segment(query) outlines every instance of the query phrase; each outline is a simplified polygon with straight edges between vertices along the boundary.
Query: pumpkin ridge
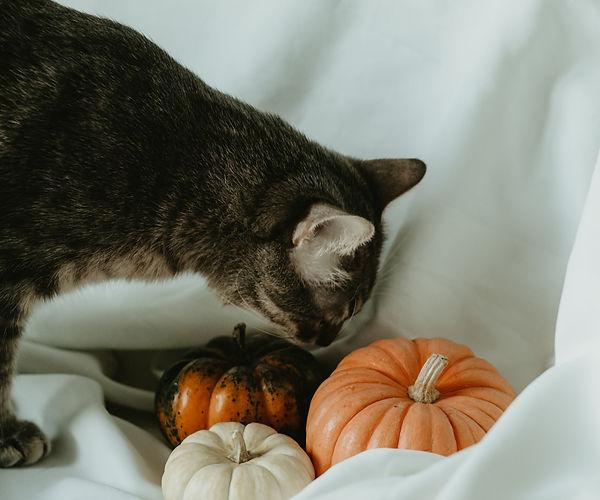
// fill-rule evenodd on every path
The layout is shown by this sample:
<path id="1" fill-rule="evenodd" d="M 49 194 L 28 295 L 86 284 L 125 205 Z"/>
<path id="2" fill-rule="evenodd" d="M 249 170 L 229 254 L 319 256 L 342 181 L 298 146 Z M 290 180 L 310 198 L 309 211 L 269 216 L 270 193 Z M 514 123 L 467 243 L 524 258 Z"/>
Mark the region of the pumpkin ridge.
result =
<path id="1" fill-rule="evenodd" d="M 477 384 L 478 386 L 494 388 L 507 393 L 514 391 L 508 382 L 501 377 L 497 369 L 490 363 L 482 358 L 472 357 L 468 357 L 450 363 L 445 372 L 440 378 L 440 385 L 442 388 L 446 385 L 451 387 L 455 385 L 454 381 L 458 379 L 463 381 L 473 387 Z"/>
<path id="2" fill-rule="evenodd" d="M 442 407 L 445 406 L 453 406 L 453 401 L 451 401 L 452 398 L 464 398 L 476 402 L 476 408 L 483 413 L 495 421 L 499 418 L 499 414 L 493 415 L 490 411 L 486 411 L 485 405 L 479 406 L 482 403 L 488 404 L 494 407 L 500 412 L 504 411 L 492 402 L 487 400 L 476 398 L 472 396 L 456 395 L 449 398 L 442 399 L 438 402 L 438 406 Z M 475 404 L 474 402 L 470 404 Z"/>
<path id="3" fill-rule="evenodd" d="M 188 488 L 194 491 L 195 487 L 195 483 L 194 478 L 199 475 L 205 473 L 208 468 L 221 470 L 225 469 L 225 464 L 220 463 L 216 464 L 209 465 L 196 471 L 189 479 L 183 491 L 181 498 L 185 498 Z M 225 481 L 226 485 L 227 483 L 228 496 L 230 492 L 231 480 L 233 475 L 234 469 L 229 467 L 229 477 Z M 189 496 L 193 498 L 193 494 Z"/>
<path id="4" fill-rule="evenodd" d="M 350 368 L 348 369 L 339 371 L 334 373 L 319 386 L 313 397 L 315 402 L 327 399 L 339 392 L 340 388 L 337 384 L 338 380 L 342 382 L 348 377 L 354 375 L 352 372 L 356 369 Z M 376 380 L 370 381 L 365 380 L 360 382 L 352 382 L 353 385 L 366 384 L 374 384 L 394 388 L 400 388 L 402 391 L 406 389 L 404 386 L 400 386 L 397 382 L 390 383 Z M 374 373 L 381 374 L 378 371 L 365 368 L 363 370 L 369 370 Z M 313 402 L 311 400 L 311 406 L 313 406 Z"/>
<path id="5" fill-rule="evenodd" d="M 196 445 L 196 443 L 192 443 L 191 445 L 185 446 L 181 449 L 177 448 L 178 452 L 170 459 L 170 463 L 179 467 L 179 462 L 184 464 L 191 460 L 206 459 L 206 465 L 223 463 L 223 453 L 222 449 L 215 450 L 214 448 L 210 448 L 203 445 Z"/>
<path id="6" fill-rule="evenodd" d="M 299 404 L 298 391 L 285 375 L 288 371 L 285 366 L 268 363 L 262 363 L 255 366 L 252 373 L 257 381 L 257 406 L 261 407 L 263 411 L 261 420 L 280 432 L 288 434 L 298 441 L 303 441 L 303 435 L 292 430 L 297 427 L 306 427 L 302 423 L 302 415 L 305 409 Z M 283 408 L 278 407 L 283 404 Z"/>
<path id="7" fill-rule="evenodd" d="M 354 383 L 338 389 L 336 393 L 333 393 L 338 396 L 335 400 L 337 405 L 337 400 L 344 400 L 344 398 L 348 396 L 343 390 L 350 391 L 351 386 L 355 388 L 351 393 L 354 398 L 358 394 L 375 389 L 390 389 L 395 391 L 397 387 L 391 385 L 378 383 L 379 382 L 354 382 Z M 380 399 L 384 399 L 390 397 L 398 397 L 394 395 L 385 396 L 381 397 L 377 395 Z M 383 392 L 389 392 L 388 390 Z M 330 401 L 334 401 L 332 398 Z"/>
<path id="8" fill-rule="evenodd" d="M 377 427 L 381 422 L 388 411 L 390 411 L 394 404 L 390 400 L 399 401 L 403 401 L 403 398 L 399 397 L 389 397 L 375 401 L 369 404 L 362 409 L 357 412 L 346 424 L 340 433 L 340 434 L 344 432 L 345 427 L 348 425 L 364 411 L 368 409 L 375 404 L 382 402 L 390 403 L 392 405 L 387 408 L 382 413 L 375 422 L 373 427 Z M 401 424 L 401 421 L 398 423 Z"/>
<path id="9" fill-rule="evenodd" d="M 279 495 L 281 498 L 283 495 L 281 490 L 281 486 L 280 482 L 273 472 L 266 467 L 258 461 L 254 461 L 256 462 L 253 462 L 253 466 L 261 469 L 266 472 L 278 489 Z"/>
<path id="10" fill-rule="evenodd" d="M 476 420 L 470 415 L 461 410 L 457 410 L 455 411 L 460 411 L 461 415 L 462 415 L 472 422 L 478 427 L 479 427 L 484 434 L 487 432 L 480 423 Z"/>
<path id="11" fill-rule="evenodd" d="M 369 366 L 367 367 L 354 367 L 346 368 L 337 372 L 333 374 L 329 377 L 330 379 L 337 378 L 345 378 L 349 375 L 355 375 L 353 372 L 364 370 L 365 373 L 372 372 L 383 376 L 390 382 L 388 383 L 381 381 L 369 381 L 353 382 L 356 383 L 378 383 L 384 385 L 388 385 L 404 387 L 409 387 L 406 385 L 401 383 L 393 378 L 389 375 L 382 371 L 374 367 Z"/>
<path id="12" fill-rule="evenodd" d="M 464 388 L 460 388 L 462 389 L 458 389 L 451 391 L 447 392 L 443 392 L 439 400 L 440 403 L 445 401 L 454 397 L 467 397 L 479 400 L 482 399 L 477 397 L 463 394 Z M 476 388 L 488 390 L 489 388 L 482 386 L 477 386 Z M 489 402 L 500 409 L 502 409 L 499 406 L 491 401 L 487 401 Z M 470 387 L 467 389 L 471 389 L 474 387 Z"/>
<path id="13" fill-rule="evenodd" d="M 447 419 L 452 429 L 453 434 L 457 449 L 458 449 L 459 445 L 458 432 L 454 423 L 447 413 L 444 408 L 440 407 L 440 410 L 443 412 Z"/>
<path id="14" fill-rule="evenodd" d="M 330 405 L 328 408 L 319 407 L 314 413 L 309 410 L 307 425 L 315 426 L 319 431 L 311 436 L 312 440 L 307 438 L 306 448 L 310 455 L 315 454 L 315 448 L 319 448 L 323 438 L 322 433 L 325 427 L 325 423 L 328 420 L 329 408 L 335 408 L 340 399 L 348 401 L 350 399 L 345 392 L 349 386 L 341 388 L 338 392 L 333 395 L 333 399 L 329 401 Z M 340 436 L 341 432 L 338 430 L 339 426 L 345 427 L 348 421 L 353 417 L 354 413 L 351 413 L 337 423 L 336 430 L 332 433 L 335 437 L 335 442 L 330 444 L 329 440 L 334 436 L 328 436 L 326 446 L 328 450 L 324 458 L 327 462 L 322 471 L 328 469 L 331 465 L 332 456 Z M 368 402 L 361 405 L 361 410 L 367 406 L 382 399 L 381 394 L 376 394 L 366 398 Z M 353 412 L 358 406 L 345 409 Z M 319 455 L 322 456 L 322 451 L 318 451 Z M 336 412 L 336 416 L 339 416 L 340 412 Z M 396 396 L 384 396 L 383 398 L 390 397 Z M 320 467 L 315 464 L 315 469 Z"/>
<path id="15" fill-rule="evenodd" d="M 395 340 L 385 339 L 373 343 L 368 348 L 376 347 L 387 353 L 394 361 L 395 365 L 401 368 L 401 371 L 406 375 L 407 384 L 402 384 L 407 386 L 411 385 L 416 377 L 413 373 L 418 373 L 423 364 L 420 359 L 421 355 L 419 348 L 414 342 L 404 338 L 401 342 L 405 345 L 400 346 Z M 404 350 L 409 351 L 414 355 L 414 361 L 416 361 L 415 367 L 405 366 L 406 360 L 406 353 L 403 353 Z"/>
<path id="16" fill-rule="evenodd" d="M 418 403 L 414 403 L 408 406 L 407 413 L 403 420 L 403 425 L 400 429 L 397 446 L 400 449 L 418 449 L 431 452 L 431 420 L 432 414 L 430 410 L 431 404 Z M 416 440 L 418 443 L 410 442 Z M 427 435 L 423 436 L 422 431 Z"/>
<path id="17" fill-rule="evenodd" d="M 398 426 L 400 427 L 401 426 L 404 419 L 404 417 L 409 408 L 411 404 L 415 404 L 411 402 L 407 402 L 398 422 Z M 382 415 L 378 423 L 378 425 L 385 416 L 394 406 L 393 405 L 387 409 L 386 410 Z M 396 398 L 388 398 L 397 400 L 401 402 L 406 402 L 406 398 L 400 397 Z"/>
<path id="18" fill-rule="evenodd" d="M 337 436 L 335 443 L 333 447 L 334 453 L 340 439 L 344 433 L 346 428 L 359 414 L 373 405 L 389 399 L 395 399 L 399 400 L 402 398 L 397 397 L 393 398 L 384 398 L 375 400 L 368 403 L 362 408 L 354 413 L 344 424 L 341 428 Z M 373 426 L 376 427 L 381 421 L 383 416 L 387 412 L 383 412 L 383 415 L 377 421 L 377 425 Z M 406 414 L 407 409 L 403 414 L 404 417 L 405 412 Z M 411 405 L 408 405 L 407 407 L 407 408 Z"/>
<path id="19" fill-rule="evenodd" d="M 445 378 L 440 377 L 439 385 L 443 391 L 447 386 L 450 390 L 457 385 L 456 380 L 465 380 L 464 384 L 468 384 L 469 387 L 487 387 L 497 389 L 506 393 L 506 387 L 496 384 L 494 380 L 490 380 L 498 375 L 488 370 L 477 368 L 473 369 L 469 369 L 458 373 L 454 370 L 449 370 L 449 372 Z"/>
<path id="20" fill-rule="evenodd" d="M 298 451 L 297 449 L 293 455 L 285 452 L 281 452 L 277 454 L 273 453 L 266 453 L 260 461 L 262 466 L 270 468 L 276 477 L 285 475 L 284 471 L 286 470 L 295 469 L 294 475 L 302 476 L 306 475 L 309 479 L 314 473 L 314 468 L 309 460 L 310 466 L 304 461 L 298 459 Z"/>
<path id="21" fill-rule="evenodd" d="M 200 397 L 209 399 L 217 381 L 214 377 L 215 373 L 219 378 L 226 369 L 221 361 L 217 360 L 207 359 L 205 365 L 200 364 L 195 360 L 191 360 L 185 364 L 174 373 L 168 374 L 162 380 L 166 381 L 170 380 L 166 390 L 156 392 L 162 394 L 162 399 L 157 396 L 158 418 L 162 423 L 161 430 L 171 445 L 176 446 L 187 434 L 190 427 L 203 426 L 206 422 L 207 414 L 201 413 L 189 414 L 182 411 L 186 406 L 196 403 Z M 197 390 L 201 386 L 207 390 Z"/>
<path id="22" fill-rule="evenodd" d="M 226 480 L 227 488 L 227 497 L 225 498 L 229 498 L 231 494 L 231 488 L 233 476 L 235 469 L 232 468 L 228 479 Z M 185 494 L 184 497 L 185 499 Z"/>
<path id="23" fill-rule="evenodd" d="M 400 430 L 403 424 L 405 417 L 408 412 L 411 405 L 415 403 L 412 402 L 405 404 L 405 405 L 400 416 L 398 420 L 397 427 L 398 431 L 397 442 L 396 446 L 397 448 L 400 438 Z M 395 407 L 392 405 L 383 413 L 377 424 L 378 426 L 382 422 L 388 412 L 389 412 Z M 395 398 L 401 401 L 404 401 L 404 398 Z"/>
<path id="24" fill-rule="evenodd" d="M 231 492 L 231 486 L 234 470 L 235 469 L 232 469 L 228 479 L 226 480 L 227 488 L 227 494 L 226 498 L 230 498 Z"/>
<path id="25" fill-rule="evenodd" d="M 447 428 L 449 428 L 452 435 L 451 439 L 455 439 L 455 432 L 445 412 L 435 404 L 431 404 L 429 405 L 432 415 L 432 421 L 435 425 L 437 421 L 437 428 L 435 432 L 432 432 L 432 452 L 447 456 L 459 450 L 457 441 L 449 450 L 448 445 L 449 435 L 445 433 Z"/>
<path id="26" fill-rule="evenodd" d="M 222 375 L 215 385 L 211 394 L 208 407 L 207 426 L 211 426 L 221 421 L 235 421 L 247 424 L 256 420 L 262 410 L 257 395 L 261 390 L 257 385 L 252 372 L 249 366 L 241 364 L 233 366 Z M 229 386 L 234 386 L 238 391 L 233 399 L 229 387 Z M 245 398 L 237 401 L 238 398 Z M 248 404 L 241 404 L 243 402 Z"/>
<path id="27" fill-rule="evenodd" d="M 389 375 L 382 371 L 372 367 L 368 367 L 367 369 L 371 371 L 382 375 L 388 379 L 391 383 L 389 385 L 398 386 L 404 388 L 408 386 L 404 384 L 393 378 Z M 382 382 L 378 382 L 383 385 L 387 385 L 389 384 L 385 384 Z"/>
<path id="28" fill-rule="evenodd" d="M 403 412 L 408 404 L 403 398 L 398 397 L 394 398 L 388 398 L 372 402 L 353 416 L 340 431 L 333 448 L 331 460 L 332 465 L 338 463 L 362 450 L 378 447 L 393 447 L 393 443 L 390 438 L 390 434 L 387 430 L 390 419 L 386 421 L 388 425 L 381 427 L 385 432 L 380 430 L 384 416 L 388 415 L 389 410 L 396 410 L 400 408 Z M 397 417 L 398 411 L 393 411 L 393 427 L 397 426 Z"/>
<path id="29" fill-rule="evenodd" d="M 462 447 L 454 423 L 454 419 L 458 420 L 462 419 L 467 422 L 465 428 L 468 430 L 472 443 L 466 446 L 470 446 L 480 441 L 481 437 L 476 436 L 471 428 L 468 424 L 468 422 L 474 423 L 476 428 L 478 428 L 484 436 L 486 433 L 485 429 L 476 421 L 461 411 L 457 409 L 450 407 L 442 408 L 438 407 L 447 417 L 449 422 L 452 427 L 454 433 L 457 440 L 457 446 Z M 450 409 L 450 412 L 446 411 Z"/>
<path id="30" fill-rule="evenodd" d="M 202 452 L 203 453 L 209 452 L 213 453 L 217 456 L 221 456 L 223 451 L 219 448 L 206 444 L 201 444 L 200 446 L 204 448 Z M 191 443 L 194 445 L 198 446 L 198 444 L 196 443 Z"/>
<path id="31" fill-rule="evenodd" d="M 407 388 L 409 384 L 405 384 L 402 382 L 392 377 L 381 370 L 374 367 L 370 367 L 367 369 L 369 369 L 382 375 L 383 375 L 396 385 Z M 410 380 L 411 377 L 407 375 L 407 380 Z"/>
<path id="32" fill-rule="evenodd" d="M 391 361 L 393 365 L 392 369 L 400 371 L 403 376 L 404 376 L 406 383 L 401 382 L 395 377 L 387 372 L 387 373 L 381 369 L 377 365 L 369 364 L 368 366 L 364 366 L 363 361 L 358 360 L 354 363 L 350 363 L 340 364 L 341 371 L 346 370 L 353 369 L 359 366 L 366 369 L 370 369 L 384 375 L 395 383 L 399 383 L 402 385 L 410 385 L 411 381 L 413 377 L 405 367 L 398 361 L 398 357 L 392 352 L 384 347 L 386 344 L 379 342 L 375 342 L 370 348 L 370 350 L 383 352 L 387 358 L 385 361 Z M 346 367 L 348 364 L 351 366 Z"/>
<path id="33" fill-rule="evenodd" d="M 448 392 L 444 392 L 440 398 L 440 401 L 453 397 L 458 396 L 468 397 L 479 400 L 484 400 L 488 402 L 497 408 L 503 413 L 506 409 L 492 401 L 488 399 L 483 399 L 482 397 L 478 397 L 468 394 L 464 393 L 473 389 L 481 389 L 487 392 L 492 392 L 496 393 L 501 396 L 506 397 L 511 397 L 511 395 L 504 392 L 498 389 L 490 387 L 482 386 L 472 386 L 472 387 L 456 389 L 456 390 Z"/>

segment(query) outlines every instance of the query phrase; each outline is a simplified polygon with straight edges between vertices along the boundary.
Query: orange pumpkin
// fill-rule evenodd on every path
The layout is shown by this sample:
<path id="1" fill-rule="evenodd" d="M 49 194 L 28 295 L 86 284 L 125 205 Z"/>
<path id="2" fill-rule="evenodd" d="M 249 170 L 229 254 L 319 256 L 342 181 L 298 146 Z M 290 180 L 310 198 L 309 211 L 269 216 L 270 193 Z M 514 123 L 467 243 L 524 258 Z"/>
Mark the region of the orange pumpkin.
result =
<path id="1" fill-rule="evenodd" d="M 377 341 L 346 356 L 330 376 L 318 388 L 311 402 L 307 422 L 306 449 L 312 460 L 317 474 L 321 474 L 331 466 L 362 451 L 373 448 L 397 448 L 427 451 L 443 455 L 447 455 L 478 442 L 517 395 L 489 362 L 475 356 L 469 348 L 441 338 L 408 340 L 397 338 Z"/>
<path id="2" fill-rule="evenodd" d="M 324 377 L 320 365 L 310 353 L 280 338 L 264 335 L 245 336 L 245 324 L 240 324 L 235 327 L 233 336 L 214 337 L 205 347 L 192 351 L 164 372 L 158 384 L 155 401 L 156 414 L 163 434 L 172 445 L 176 446 L 187 436 L 199 430 L 207 429 L 219 422 L 263 423 L 303 443 L 308 406 L 315 390 Z"/>

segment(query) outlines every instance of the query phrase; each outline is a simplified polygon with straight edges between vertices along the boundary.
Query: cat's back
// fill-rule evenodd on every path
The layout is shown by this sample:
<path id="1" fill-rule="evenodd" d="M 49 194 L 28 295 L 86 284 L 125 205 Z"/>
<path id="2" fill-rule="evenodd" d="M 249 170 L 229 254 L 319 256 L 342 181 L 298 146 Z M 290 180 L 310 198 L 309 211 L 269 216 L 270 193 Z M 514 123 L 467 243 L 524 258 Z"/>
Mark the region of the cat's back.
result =
<path id="1" fill-rule="evenodd" d="M 119 54 L 126 60 L 143 57 L 145 52 L 152 51 L 152 57 L 157 57 L 161 52 L 164 57 L 169 57 L 145 37 L 133 29 L 111 20 L 84 13 L 61 5 L 51 0 L 0 0 L 0 55 L 6 63 L 35 64 L 41 60 L 59 61 L 76 56 L 101 57 L 109 56 L 113 58 Z M 18 59 L 27 55 L 28 59 Z"/>
<path id="2" fill-rule="evenodd" d="M 90 15 L 60 5 L 49 0 L 0 0 L 0 133 L 2 127 L 18 125 L 33 116 L 58 110 L 62 117 L 76 121 L 85 116 L 111 122 L 116 115 L 122 124 L 135 128 L 133 121 L 141 121 L 161 110 L 172 110 L 171 116 L 160 116 L 169 124 L 174 124 L 191 101 L 211 99 L 210 90 L 203 82 L 147 38 L 133 29 L 111 20 Z M 110 135 L 118 131 L 103 130 Z"/>
<path id="3" fill-rule="evenodd" d="M 89 91 L 93 85 L 109 89 L 121 81 L 130 81 L 137 73 L 141 83 L 140 73 L 168 68 L 176 72 L 183 70 L 169 56 L 146 38 L 134 30 L 110 20 L 89 15 L 60 5 L 48 0 L 0 0 L 0 78 L 2 85 L 0 100 L 35 98 L 37 102 L 53 97 L 70 84 L 82 91 Z"/>
<path id="4" fill-rule="evenodd" d="M 156 161 L 157 151 L 170 151 L 173 133 L 185 136 L 192 120 L 183 119 L 193 103 L 208 99 L 208 91 L 203 82 L 177 63 L 165 52 L 141 34 L 116 22 L 76 11 L 47 0 L 0 0 L 0 179 L 0 196 L 18 187 L 23 192 L 23 178 L 60 179 L 67 176 L 73 180 L 91 181 L 96 174 L 119 176 L 127 175 L 121 168 L 142 168 Z"/>
<path id="5" fill-rule="evenodd" d="M 19 224 L 7 214 L 19 212 L 19 217 L 37 218 L 40 210 L 55 211 L 64 206 L 94 207 L 101 203 L 107 214 L 124 204 L 125 197 L 119 188 L 135 190 L 140 202 L 156 194 L 152 185 L 166 186 L 163 173 L 170 166 L 181 163 L 179 149 L 172 137 L 188 137 L 192 120 L 184 119 L 191 103 L 207 98 L 204 84 L 144 36 L 132 29 L 109 20 L 82 13 L 47 0 L 0 0 L 0 228 Z"/>
<path id="6" fill-rule="evenodd" d="M 84 65 L 91 58 L 101 58 L 108 50 L 118 49 L 118 41 L 128 34 L 121 29 L 118 37 L 114 36 L 118 25 L 108 20 L 94 17 L 62 6 L 49 0 L 0 0 L 0 75 L 5 79 L 18 80 L 20 75 L 30 76 L 46 67 L 48 79 L 52 82 L 52 74 L 56 75 L 61 70 L 66 71 L 75 65 L 79 66 Z M 127 43 L 135 42 L 135 37 L 128 36 Z"/>

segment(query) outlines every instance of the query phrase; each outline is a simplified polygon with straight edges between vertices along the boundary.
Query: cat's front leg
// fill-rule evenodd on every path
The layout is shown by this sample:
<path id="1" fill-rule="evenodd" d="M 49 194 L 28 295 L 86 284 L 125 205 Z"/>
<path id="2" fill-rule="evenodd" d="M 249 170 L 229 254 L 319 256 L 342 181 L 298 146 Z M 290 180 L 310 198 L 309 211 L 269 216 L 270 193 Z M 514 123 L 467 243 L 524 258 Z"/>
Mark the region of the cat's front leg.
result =
<path id="1" fill-rule="evenodd" d="M 34 423 L 17 419 L 10 407 L 10 391 L 16 351 L 20 334 L 20 327 L 13 325 L 0 325 L 0 467 L 3 468 L 22 465 L 29 465 L 38 461 L 50 451 L 50 442 L 43 433 Z"/>

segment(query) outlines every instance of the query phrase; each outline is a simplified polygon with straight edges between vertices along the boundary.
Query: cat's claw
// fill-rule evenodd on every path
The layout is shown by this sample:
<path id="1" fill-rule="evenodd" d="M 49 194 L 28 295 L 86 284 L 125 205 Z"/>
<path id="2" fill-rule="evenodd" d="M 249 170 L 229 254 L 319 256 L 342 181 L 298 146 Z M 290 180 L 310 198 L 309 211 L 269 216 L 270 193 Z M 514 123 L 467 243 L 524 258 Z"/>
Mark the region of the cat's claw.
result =
<path id="1" fill-rule="evenodd" d="M 0 468 L 5 468 L 24 465 L 30 465 L 38 461 L 50 452 L 50 442 L 39 428 L 33 422 L 13 420 L 13 421 L 0 423 Z"/>

